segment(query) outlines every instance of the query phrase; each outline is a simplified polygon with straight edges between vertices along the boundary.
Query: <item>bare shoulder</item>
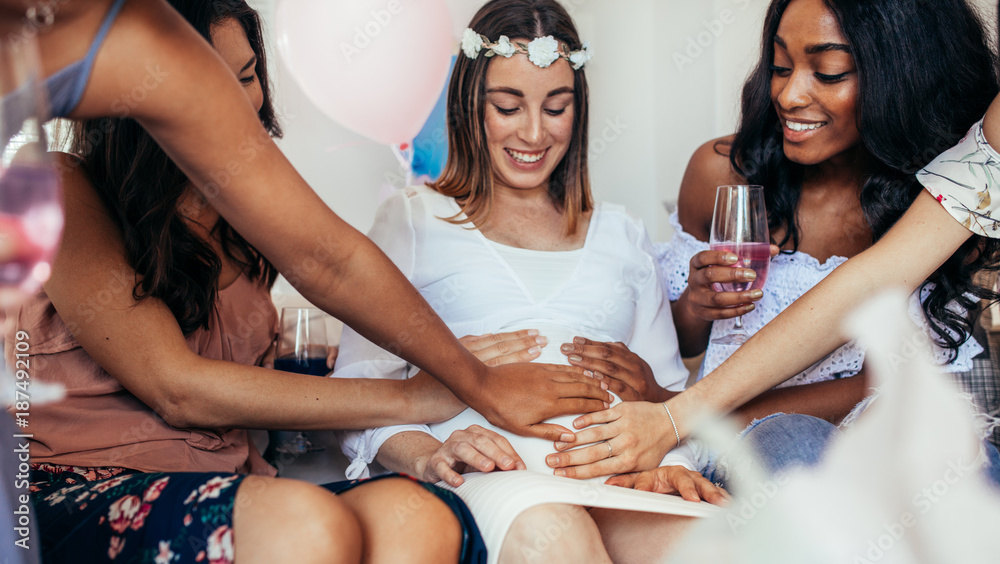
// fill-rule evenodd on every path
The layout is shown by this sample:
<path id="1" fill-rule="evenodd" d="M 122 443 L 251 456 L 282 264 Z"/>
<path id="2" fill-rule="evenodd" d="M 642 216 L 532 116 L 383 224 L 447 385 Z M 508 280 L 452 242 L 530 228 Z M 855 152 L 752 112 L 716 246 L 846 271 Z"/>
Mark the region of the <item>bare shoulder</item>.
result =
<path id="1" fill-rule="evenodd" d="M 61 181 L 64 198 L 65 212 L 64 236 L 60 252 L 68 257 L 72 253 L 88 255 L 98 247 L 114 248 L 116 253 L 120 252 L 121 236 L 119 229 L 88 174 L 82 160 L 77 156 L 65 153 L 50 153 Z"/>
<path id="2" fill-rule="evenodd" d="M 729 150 L 734 136 L 728 136 L 711 140 L 700 146 L 694 153 L 689 161 L 680 187 L 678 205 L 679 222 L 686 231 L 700 240 L 707 241 L 709 236 L 711 219 L 714 206 L 716 186 L 742 183 L 746 181 L 732 169 Z"/>
<path id="3" fill-rule="evenodd" d="M 162 115 L 165 106 L 171 109 L 169 102 L 177 93 L 191 88 L 202 70 L 204 57 L 191 56 L 191 53 L 214 53 L 197 32 L 164 0 L 144 0 L 125 3 L 98 53 L 84 96 L 71 116 L 77 119 L 108 116 L 137 118 Z"/>
<path id="4" fill-rule="evenodd" d="M 76 155 L 59 152 L 50 153 L 55 168 L 60 177 L 65 201 L 67 215 L 74 212 L 85 211 L 80 208 L 92 208 L 96 206 L 103 208 L 92 182 L 85 169 L 82 159 Z"/>

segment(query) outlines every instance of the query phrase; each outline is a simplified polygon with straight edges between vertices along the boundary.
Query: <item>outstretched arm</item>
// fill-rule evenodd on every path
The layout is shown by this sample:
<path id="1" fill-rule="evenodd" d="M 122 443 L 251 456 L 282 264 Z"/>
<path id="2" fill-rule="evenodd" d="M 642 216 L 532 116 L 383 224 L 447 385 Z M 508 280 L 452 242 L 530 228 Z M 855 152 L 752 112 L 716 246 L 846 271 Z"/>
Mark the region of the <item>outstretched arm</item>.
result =
<path id="1" fill-rule="evenodd" d="M 499 426 L 521 434 L 557 438 L 561 429 L 537 423 L 553 416 L 602 409 L 604 401 L 593 399 L 594 393 L 580 393 L 581 386 L 537 388 L 536 376 L 542 369 L 536 366 L 487 368 L 464 349 L 418 293 L 376 246 L 332 212 L 302 179 L 267 134 L 234 77 L 211 47 L 163 0 L 139 0 L 127 2 L 97 58 L 89 86 L 74 117 L 116 116 L 133 118 L 142 124 L 180 167 L 217 211 L 278 268 L 307 299 L 355 328 L 361 334 L 430 372 L 464 401 Z"/>
<path id="2" fill-rule="evenodd" d="M 580 429 L 600 422 L 609 424 L 578 432 L 574 444 L 582 444 L 626 435 L 631 448 L 615 467 L 571 455 L 560 461 L 569 476 L 583 478 L 647 468 L 625 463 L 651 459 L 664 454 L 690 433 L 693 422 L 703 413 L 728 413 L 768 389 L 801 371 L 846 342 L 842 327 L 845 316 L 873 294 L 895 286 L 911 293 L 951 256 L 972 234 L 926 191 L 922 191 L 899 221 L 873 246 L 847 261 L 758 332 L 706 378 L 664 404 L 627 402 L 605 411 L 580 417 L 573 425 Z M 1000 100 L 999 96 L 987 111 L 983 128 L 986 140 L 993 149 L 1000 147 Z M 781 351 L 783 362 L 776 366 L 771 360 L 774 351 Z M 667 405 L 673 417 L 672 424 L 662 406 Z M 663 438 L 674 434 L 674 422 L 677 434 L 667 441 Z"/>
<path id="3" fill-rule="evenodd" d="M 924 190 L 894 227 L 875 245 L 846 262 L 757 333 L 710 375 L 667 403 L 675 416 L 682 438 L 690 431 L 689 425 L 698 412 L 707 408 L 715 412 L 726 413 L 747 402 L 759 394 L 801 371 L 846 342 L 848 338 L 843 332 L 843 319 L 866 299 L 887 288 L 900 287 L 910 294 L 939 267 L 972 235 L 952 217 Z M 771 357 L 775 351 L 781 351 L 780 369 L 776 369 Z"/>
<path id="4" fill-rule="evenodd" d="M 894 227 L 875 245 L 847 261 L 754 335 L 710 375 L 665 403 L 625 402 L 605 411 L 583 415 L 573 424 L 578 430 L 597 423 L 608 423 L 578 432 L 574 444 L 584 444 L 623 435 L 630 450 L 609 462 L 585 460 L 580 454 L 568 453 L 560 456 L 560 466 L 573 466 L 565 469 L 570 477 L 583 478 L 652 468 L 638 463 L 658 460 L 691 432 L 691 426 L 706 413 L 728 413 L 781 382 L 805 369 L 849 340 L 842 331 L 843 319 L 866 299 L 884 289 L 898 286 L 910 294 L 970 237 L 971 233 L 951 217 L 936 200 L 924 190 Z M 776 365 L 772 360 L 776 350 L 781 352 L 782 362 Z M 673 421 L 667 416 L 664 404 L 669 408 Z"/>
<path id="5" fill-rule="evenodd" d="M 405 381 L 373 380 L 341 380 L 280 372 L 270 369 L 205 358 L 192 351 L 171 311 L 157 298 L 136 301 L 132 293 L 136 274 L 126 260 L 121 234 L 85 175 L 78 171 L 62 176 L 67 211 L 65 231 L 46 291 L 58 314 L 91 358 L 133 394 L 175 428 L 338 429 L 412 422 L 428 422 L 446 419 L 464 408 L 439 384 L 427 378 Z"/>

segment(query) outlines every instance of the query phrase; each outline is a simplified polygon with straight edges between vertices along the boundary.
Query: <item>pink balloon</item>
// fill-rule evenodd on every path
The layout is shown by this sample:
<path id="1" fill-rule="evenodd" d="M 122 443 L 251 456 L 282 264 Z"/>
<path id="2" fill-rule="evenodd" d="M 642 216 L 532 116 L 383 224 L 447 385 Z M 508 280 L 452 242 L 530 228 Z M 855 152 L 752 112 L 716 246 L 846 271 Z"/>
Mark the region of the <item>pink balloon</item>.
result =
<path id="1" fill-rule="evenodd" d="M 449 69 L 452 46 L 450 13 L 444 0 L 283 0 L 278 4 L 276 28 L 279 51 L 291 74 L 313 103 L 339 124 L 386 145 L 408 142 L 415 137 L 430 114 L 440 94 Z"/>

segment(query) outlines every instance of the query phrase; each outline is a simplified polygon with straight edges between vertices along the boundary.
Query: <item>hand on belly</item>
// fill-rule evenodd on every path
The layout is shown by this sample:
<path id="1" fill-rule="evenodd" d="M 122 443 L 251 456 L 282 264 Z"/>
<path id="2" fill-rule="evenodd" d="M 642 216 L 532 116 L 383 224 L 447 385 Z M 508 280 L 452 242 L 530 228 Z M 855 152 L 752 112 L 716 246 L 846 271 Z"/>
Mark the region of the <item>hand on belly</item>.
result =
<path id="1" fill-rule="evenodd" d="M 553 470 L 544 462 L 547 456 L 556 452 L 553 442 L 532 437 L 522 437 L 501 429 L 492 425 L 481 414 L 469 408 L 457 416 L 447 421 L 429 426 L 438 439 L 444 442 L 454 431 L 466 429 L 472 425 L 476 425 L 495 432 L 505 437 L 524 462 L 528 470 L 553 475 Z M 571 431 L 580 431 L 573 428 L 572 423 L 580 414 L 555 417 L 544 422 L 560 425 Z M 603 483 L 608 476 L 591 479 L 596 482 Z M 621 402 L 617 395 L 613 394 L 614 399 L 613 406 Z M 577 448 L 583 448 L 588 445 L 584 445 Z"/>

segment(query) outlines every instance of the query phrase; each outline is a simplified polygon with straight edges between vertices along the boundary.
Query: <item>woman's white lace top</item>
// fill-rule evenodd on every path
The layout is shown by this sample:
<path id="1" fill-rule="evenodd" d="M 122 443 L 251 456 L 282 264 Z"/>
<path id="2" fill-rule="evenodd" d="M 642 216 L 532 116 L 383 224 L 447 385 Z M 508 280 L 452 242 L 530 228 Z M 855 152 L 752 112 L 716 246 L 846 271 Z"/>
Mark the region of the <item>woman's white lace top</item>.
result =
<path id="1" fill-rule="evenodd" d="M 847 260 L 847 257 L 835 256 L 822 263 L 808 254 L 796 252 L 792 254 L 780 254 L 772 260 L 762 297 L 753 311 L 743 316 L 744 327 L 752 335 Z M 676 234 L 671 242 L 654 245 L 661 268 L 665 292 L 670 301 L 676 301 L 687 287 L 690 260 L 696 253 L 709 249 L 709 244 L 698 240 L 683 230 L 675 212 L 669 217 Z M 864 350 L 856 343 L 850 342 L 777 387 L 785 387 L 851 376 L 860 371 L 864 360 Z M 954 361 L 948 364 L 949 351 L 934 345 L 933 358 L 948 372 L 963 372 L 971 369 L 972 358 L 984 350 L 971 337 L 960 348 Z M 739 346 L 709 343 L 699 376 L 701 378 L 710 373 L 731 355 Z M 911 297 L 909 312 L 915 323 L 931 336 L 933 332 L 923 313 L 920 300 L 926 299 L 933 286 L 927 285 Z M 714 321 L 711 334 L 713 339 L 734 331 L 735 319 Z M 780 363 L 780 351 L 775 352 L 775 361 Z"/>

